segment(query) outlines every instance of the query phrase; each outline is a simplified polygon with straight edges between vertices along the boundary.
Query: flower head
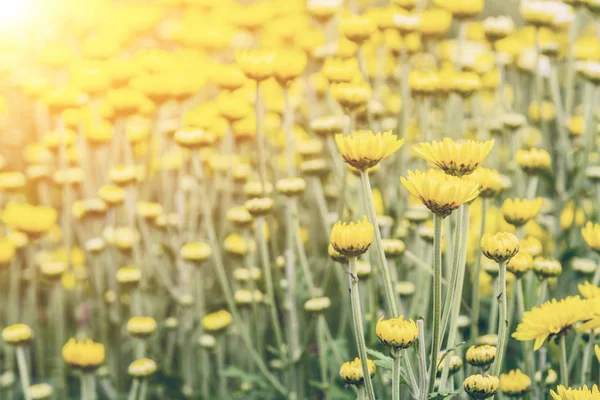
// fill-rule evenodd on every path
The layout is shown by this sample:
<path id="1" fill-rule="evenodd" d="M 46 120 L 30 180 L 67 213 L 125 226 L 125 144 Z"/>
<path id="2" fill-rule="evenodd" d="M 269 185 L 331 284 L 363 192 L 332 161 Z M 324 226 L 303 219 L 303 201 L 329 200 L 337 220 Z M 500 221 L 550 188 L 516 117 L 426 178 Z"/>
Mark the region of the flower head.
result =
<path id="1" fill-rule="evenodd" d="M 531 387 L 532 382 L 530 377 L 525 374 L 518 369 L 511 370 L 506 374 L 501 374 L 499 386 L 502 393 L 510 397 L 522 397 Z"/>
<path id="2" fill-rule="evenodd" d="M 374 21 L 368 15 L 350 15 L 340 21 L 340 31 L 346 38 L 355 43 L 360 44 L 369 38 L 375 31 L 377 27 Z"/>
<path id="3" fill-rule="evenodd" d="M 484 6 L 484 0 L 435 0 L 434 4 L 443 8 L 451 12 L 453 16 L 457 19 L 466 19 L 475 17 L 478 13 L 482 11 Z"/>
<path id="4" fill-rule="evenodd" d="M 401 317 L 384 320 L 381 316 L 376 325 L 376 334 L 382 343 L 388 346 L 401 349 L 405 349 L 415 342 L 418 336 L 418 325 L 411 319 L 405 321 L 402 315 Z"/>
<path id="5" fill-rule="evenodd" d="M 591 391 L 586 384 L 581 388 L 577 389 L 567 388 L 561 384 L 557 388 L 557 393 L 553 390 L 550 391 L 553 400 L 591 400 L 600 398 L 600 391 L 597 385 L 594 384 Z"/>
<path id="6" fill-rule="evenodd" d="M 212 250 L 209 244 L 204 242 L 189 242 L 184 244 L 180 250 L 180 254 L 181 258 L 188 261 L 201 262 L 205 261 L 210 258 L 212 254 Z"/>
<path id="7" fill-rule="evenodd" d="M 496 346 L 488 345 L 473 345 L 467 349 L 465 356 L 466 361 L 470 364 L 479 367 L 484 367 L 489 365 L 493 363 L 495 359 L 496 353 Z"/>
<path id="8" fill-rule="evenodd" d="M 22 344 L 31 340 L 33 336 L 33 332 L 29 326 L 21 323 L 19 323 L 8 326 L 2 330 L 2 338 L 6 343 L 14 345 Z"/>
<path id="9" fill-rule="evenodd" d="M 9 203 L 0 215 L 1 221 L 13 229 L 20 231 L 32 237 L 37 237 L 49 231 L 56 224 L 57 218 L 57 213 L 54 208 L 46 206 L 36 206 L 28 204 L 14 203 Z"/>
<path id="10" fill-rule="evenodd" d="M 415 152 L 424 159 L 432 164 L 437 166 L 449 175 L 458 176 L 462 176 L 470 174 L 477 169 L 480 164 L 493 148 L 494 143 L 493 139 L 486 142 L 478 142 L 471 140 L 462 143 L 458 143 L 449 138 L 445 138 L 440 142 L 436 141 L 421 144 L 414 148 Z"/>
<path id="11" fill-rule="evenodd" d="M 505 220 L 509 223 L 517 227 L 522 226 L 530 220 L 537 216 L 542 206 L 542 198 L 537 198 L 532 200 L 515 198 L 509 198 L 504 201 L 502 205 L 501 210 Z"/>
<path id="12" fill-rule="evenodd" d="M 202 318 L 202 324 L 205 330 L 209 332 L 220 332 L 227 328 L 232 322 L 232 316 L 227 310 L 221 309 L 221 310 L 208 314 Z"/>
<path id="13" fill-rule="evenodd" d="M 373 240 L 374 232 L 374 228 L 372 224 L 370 224 L 365 216 L 362 221 L 346 223 L 339 221 L 333 226 L 330 237 L 331 244 L 336 251 L 347 257 L 356 257 L 366 252 Z"/>
<path id="14" fill-rule="evenodd" d="M 345 382 L 350 384 L 359 385 L 363 383 L 364 379 L 362 364 L 359 358 L 356 358 L 352 361 L 345 362 L 340 369 L 340 376 Z M 371 377 L 375 375 L 376 370 L 376 366 L 372 360 L 367 360 L 368 370 Z"/>
<path id="15" fill-rule="evenodd" d="M 585 226 L 581 231 L 583 237 L 585 241 L 592 250 L 600 254 L 600 224 L 597 223 L 587 222 Z"/>
<path id="16" fill-rule="evenodd" d="M 586 302 L 578 296 L 571 296 L 560 300 L 553 299 L 544 303 L 538 307 L 534 307 L 523 315 L 522 319 L 512 337 L 521 341 L 526 341 L 535 340 L 534 350 L 538 350 L 548 338 L 560 334 L 564 334 L 576 323 L 588 319 L 590 315 L 588 311 L 588 307 Z"/>
<path id="17" fill-rule="evenodd" d="M 559 276 L 562 272 L 562 265 L 558 260 L 541 257 L 535 257 L 533 264 L 533 269 L 539 279 L 546 279 L 555 277 Z"/>
<path id="18" fill-rule="evenodd" d="M 542 172 L 546 171 L 550 168 L 551 164 L 551 156 L 546 150 L 533 148 L 528 150 L 519 150 L 516 155 L 516 161 L 518 165 L 522 168 L 525 173 L 530 174 L 538 174 Z"/>
<path id="19" fill-rule="evenodd" d="M 401 182 L 407 189 L 412 194 L 419 198 L 433 213 L 442 217 L 448 216 L 451 212 L 467 202 L 474 200 L 479 193 L 479 184 L 462 179 L 458 177 L 447 175 L 439 171 L 429 169 L 427 172 L 415 171 L 416 172 L 409 171 L 407 178 L 401 178 Z"/>
<path id="20" fill-rule="evenodd" d="M 597 286 L 587 281 L 585 283 L 581 284 L 578 285 L 578 289 L 580 293 L 585 299 L 589 299 L 600 298 L 600 287 Z"/>
<path id="21" fill-rule="evenodd" d="M 150 335 L 156 331 L 157 325 L 156 321 L 151 317 L 136 316 L 130 318 L 127 323 L 127 329 L 129 333 L 133 336 L 140 337 L 145 337 Z"/>
<path id="22" fill-rule="evenodd" d="M 390 131 L 382 133 L 374 133 L 371 131 L 357 131 L 348 135 L 338 134 L 335 135 L 336 144 L 346 163 L 357 169 L 364 171 L 375 166 L 384 158 L 396 152 L 404 143 L 404 139 L 398 139 L 397 136 Z"/>
<path id="23" fill-rule="evenodd" d="M 247 77 L 258 82 L 268 79 L 273 75 L 274 67 L 275 53 L 270 51 L 258 49 L 254 49 L 252 50 L 244 50 L 235 54 L 236 61 L 239 66 Z"/>
<path id="24" fill-rule="evenodd" d="M 516 236 L 511 233 L 504 232 L 500 232 L 493 235 L 486 233 L 481 239 L 481 246 L 483 254 L 487 257 L 499 263 L 508 261 L 519 251 L 519 242 Z"/>
<path id="25" fill-rule="evenodd" d="M 503 179 L 501 174 L 497 170 L 480 167 L 473 171 L 473 173 L 466 176 L 466 179 L 478 183 L 480 186 L 480 197 L 485 198 L 492 198 L 499 194 L 503 188 Z"/>
<path id="26" fill-rule="evenodd" d="M 478 374 L 476 375 L 472 375 L 466 378 L 463 383 L 463 387 L 465 391 L 472 399 L 486 399 L 493 396 L 497 392 L 499 385 L 499 381 L 498 377 L 491 375 L 483 376 Z"/>
<path id="27" fill-rule="evenodd" d="M 79 368 L 85 370 L 95 369 L 103 363 L 105 359 L 105 348 L 103 344 L 97 343 L 90 339 L 80 340 L 72 338 L 63 346 L 62 353 L 62 357 L 66 363 L 75 368 Z"/>
<path id="28" fill-rule="evenodd" d="M 532 269 L 533 263 L 533 257 L 528 253 L 520 250 L 507 262 L 507 270 L 513 274 L 518 278 L 522 277 L 525 273 Z"/>
<path id="29" fill-rule="evenodd" d="M 146 377 L 153 374 L 157 370 L 157 366 L 156 362 L 150 359 L 146 358 L 142 358 L 134 361 L 129 365 L 128 369 L 128 373 L 132 376 L 137 378 L 142 377 Z"/>

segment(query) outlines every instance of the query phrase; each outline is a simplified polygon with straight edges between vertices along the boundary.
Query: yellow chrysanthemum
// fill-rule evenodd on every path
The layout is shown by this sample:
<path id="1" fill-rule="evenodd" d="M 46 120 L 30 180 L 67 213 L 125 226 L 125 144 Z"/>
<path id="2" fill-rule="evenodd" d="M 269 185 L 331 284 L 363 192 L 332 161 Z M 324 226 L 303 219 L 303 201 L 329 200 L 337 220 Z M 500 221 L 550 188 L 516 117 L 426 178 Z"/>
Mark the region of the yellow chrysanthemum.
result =
<path id="1" fill-rule="evenodd" d="M 525 374 L 518 369 L 511 370 L 506 374 L 501 374 L 500 379 L 499 387 L 501 392 L 506 395 L 510 397 L 522 397 L 531 387 L 532 382 L 530 377 Z"/>
<path id="2" fill-rule="evenodd" d="M 532 219 L 536 217 L 540 210 L 542 205 L 542 198 L 537 198 L 532 200 L 513 198 L 509 198 L 504 201 L 502 205 L 501 210 L 505 220 L 509 223 L 518 227 L 523 225 Z"/>
<path id="3" fill-rule="evenodd" d="M 517 237 L 511 233 L 504 232 L 500 232 L 493 235 L 486 232 L 481 239 L 480 243 L 483 254 L 487 257 L 497 262 L 505 262 L 511 259 L 519 250 L 519 242 Z"/>
<path id="4" fill-rule="evenodd" d="M 597 385 L 593 385 L 592 390 L 591 390 L 585 385 L 581 388 L 577 389 L 567 388 L 563 385 L 559 385 L 556 392 L 552 390 L 550 392 L 553 400 L 591 400 L 600 399 L 600 391 Z"/>
<path id="5" fill-rule="evenodd" d="M 583 238 L 590 248 L 596 252 L 600 252 L 600 224 L 589 222 L 587 222 L 585 226 L 581 231 Z"/>
<path id="6" fill-rule="evenodd" d="M 76 368 L 87 369 L 93 369 L 98 367 L 104 362 L 105 356 L 105 348 L 103 344 L 95 342 L 89 339 L 83 340 L 70 339 L 63 347 L 62 352 L 62 356 L 65 362 L 71 366 Z"/>
<path id="7" fill-rule="evenodd" d="M 493 375 L 489 375 L 483 376 L 478 374 L 476 375 L 472 375 L 466 378 L 463 383 L 463 387 L 465 391 L 471 398 L 476 399 L 486 399 L 493 396 L 497 392 L 499 385 L 499 378 Z"/>
<path id="8" fill-rule="evenodd" d="M 589 307 L 587 303 L 578 296 L 571 296 L 558 301 L 553 299 L 544 303 L 540 307 L 535 307 L 524 314 L 522 319 L 512 337 L 521 341 L 526 341 L 535 340 L 534 350 L 538 350 L 548 338 L 555 335 L 564 334 L 576 323 L 588 319 L 590 315 L 588 311 Z"/>
<path id="9" fill-rule="evenodd" d="M 519 150 L 515 157 L 517 164 L 522 168 L 525 173 L 530 174 L 537 174 L 545 171 L 550 169 L 551 163 L 551 158 L 550 153 L 545 150 L 533 148 L 528 150 Z"/>
<path id="10" fill-rule="evenodd" d="M 356 358 L 352 361 L 346 362 L 341 366 L 340 371 L 340 376 L 344 382 L 352 384 L 359 385 L 363 383 L 364 379 L 362 364 L 359 358 Z M 371 377 L 375 374 L 376 370 L 376 366 L 372 360 L 367 360 L 368 370 Z"/>
<path id="11" fill-rule="evenodd" d="M 587 299 L 600 298 L 600 287 L 597 286 L 587 281 L 586 282 L 582 284 L 578 284 L 578 289 L 581 295 L 582 296 Z"/>
<path id="12" fill-rule="evenodd" d="M 338 134 L 335 135 L 336 144 L 346 163 L 357 169 L 363 171 L 376 165 L 384 158 L 396 152 L 404 143 L 404 139 L 398 139 L 397 136 L 390 131 L 382 133 L 374 133 L 371 131 L 357 131 L 348 135 Z"/>
<path id="13" fill-rule="evenodd" d="M 366 216 L 364 216 L 362 221 L 346 223 L 339 221 L 333 226 L 330 237 L 331 244 L 336 251 L 347 257 L 355 257 L 366 252 L 373 240 L 374 233 L 374 229 L 373 225 L 369 223 Z"/>
<path id="14" fill-rule="evenodd" d="M 418 325 L 411 319 L 405 321 L 402 315 L 399 317 L 385 320 L 381 316 L 376 325 L 376 335 L 385 345 L 396 348 L 403 349 L 409 347 L 418 338 Z"/>
<path id="15" fill-rule="evenodd" d="M 497 195 L 502 191 L 503 187 L 503 179 L 501 174 L 497 170 L 485 168 L 480 167 L 474 170 L 473 173 L 466 176 L 466 179 L 476 182 L 480 185 L 480 197 L 485 198 L 491 198 Z"/>
<path id="16" fill-rule="evenodd" d="M 461 143 L 454 142 L 451 138 L 445 138 L 440 142 L 437 141 L 422 143 L 413 150 L 421 157 L 432 164 L 437 166 L 449 175 L 460 176 L 471 174 L 480 164 L 493 148 L 494 140 L 490 140 L 486 142 L 478 142 L 471 140 Z"/>
<path id="17" fill-rule="evenodd" d="M 479 184 L 446 174 L 441 171 L 429 169 L 425 172 L 417 171 L 413 172 L 409 171 L 407 178 L 401 178 L 402 183 L 410 193 L 419 198 L 433 213 L 442 217 L 448 216 L 451 212 L 465 203 L 474 200 L 479 193 Z"/>
<path id="18" fill-rule="evenodd" d="M 202 318 L 202 324 L 205 330 L 209 332 L 218 332 L 222 331 L 228 327 L 232 322 L 232 316 L 227 310 L 221 309 L 221 310 L 208 314 Z"/>

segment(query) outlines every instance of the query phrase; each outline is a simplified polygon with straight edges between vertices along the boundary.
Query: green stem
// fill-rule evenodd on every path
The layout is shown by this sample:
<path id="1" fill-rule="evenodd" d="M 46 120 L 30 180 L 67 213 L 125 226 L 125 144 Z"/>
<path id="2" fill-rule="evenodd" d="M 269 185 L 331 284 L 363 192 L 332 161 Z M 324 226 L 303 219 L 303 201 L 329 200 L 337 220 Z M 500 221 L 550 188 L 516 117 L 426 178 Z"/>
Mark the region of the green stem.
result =
<path id="1" fill-rule="evenodd" d="M 586 349 L 584 352 L 581 371 L 581 380 L 580 378 L 581 385 L 587 384 L 591 376 L 591 358 L 594 353 L 595 335 L 594 331 L 592 330 L 587 344 L 586 345 Z M 567 365 L 567 377 L 568 375 L 568 363 Z"/>
<path id="2" fill-rule="evenodd" d="M 522 344 L 522 350 L 524 355 L 525 361 L 525 373 L 529 376 L 534 376 L 535 372 L 534 359 L 534 354 L 533 349 L 530 343 L 523 341 Z M 523 280 L 520 278 L 516 280 L 517 314 L 518 319 L 522 318 L 525 312 L 524 295 Z"/>
<path id="3" fill-rule="evenodd" d="M 218 388 L 219 398 L 223 399 L 228 398 L 227 387 L 227 380 L 225 374 L 225 339 L 222 334 L 218 336 L 221 336 L 217 338 L 218 343 L 217 344 L 216 355 L 218 375 Z"/>
<path id="4" fill-rule="evenodd" d="M 472 297 L 471 332 L 471 338 L 473 342 L 479 335 L 479 324 L 480 306 L 479 285 L 482 263 L 482 255 L 480 246 L 477 246 L 476 253 L 476 258 L 473 278 Z M 479 236 L 480 237 L 484 234 L 485 230 L 487 209 L 488 205 L 488 199 L 484 198 L 481 198 L 481 222 Z"/>
<path id="5" fill-rule="evenodd" d="M 425 389 L 427 385 L 427 374 L 426 357 L 426 353 L 425 332 L 423 319 L 418 319 L 417 324 L 419 329 L 418 334 L 418 351 L 417 353 L 419 361 L 419 377 L 420 399 L 425 400 L 427 397 L 428 392 Z"/>
<path id="6" fill-rule="evenodd" d="M 127 398 L 129 400 L 136 400 L 139 387 L 139 380 L 136 378 L 134 378 Z"/>
<path id="7" fill-rule="evenodd" d="M 282 330 L 279 323 L 279 318 L 277 310 L 277 304 L 275 300 L 274 287 L 272 277 L 272 272 L 264 230 L 265 218 L 261 216 L 256 219 L 256 234 L 258 242 L 261 261 L 265 283 L 266 292 L 269 303 L 269 308 L 271 321 L 277 344 L 280 351 L 284 353 Z"/>
<path id="8" fill-rule="evenodd" d="M 145 400 L 147 399 L 148 385 L 148 380 L 147 378 L 143 378 L 141 384 L 139 396 L 138 400 Z"/>
<path id="9" fill-rule="evenodd" d="M 288 337 L 290 366 L 289 377 L 291 382 L 290 389 L 290 397 L 296 397 L 298 393 L 298 374 L 296 362 L 300 355 L 300 346 L 298 332 L 298 320 L 296 302 L 296 266 L 294 249 L 296 228 L 293 222 L 295 218 L 295 199 L 287 199 L 286 206 L 286 225 L 285 274 L 288 285 L 285 298 L 288 328 L 287 331 Z M 305 274 L 306 281 L 310 283 L 310 276 Z M 282 356 L 284 350 L 281 343 L 279 343 L 282 351 Z"/>
<path id="10" fill-rule="evenodd" d="M 17 361 L 20 379 L 22 389 L 25 400 L 31 400 L 31 397 L 29 393 L 30 380 L 29 373 L 24 348 L 22 345 L 16 345 L 16 351 Z"/>
<path id="11" fill-rule="evenodd" d="M 287 390 L 268 369 L 261 356 L 257 353 L 252 344 L 252 340 L 249 335 L 247 327 L 243 324 L 232 294 L 220 251 L 220 246 L 217 240 L 216 233 L 212 219 L 212 214 L 210 205 L 207 200 L 206 190 L 199 190 L 200 200 L 203 207 L 204 220 L 208 238 L 213 251 L 212 257 L 215 265 L 215 271 L 226 301 L 228 307 L 232 315 L 233 319 L 240 327 L 240 335 L 242 340 L 254 362 L 257 366 L 261 373 L 280 394 L 286 396 Z M 197 151 L 192 154 L 192 161 L 200 181 L 204 181 L 204 174 L 203 167 Z"/>
<path id="12" fill-rule="evenodd" d="M 561 384 L 567 387 L 569 386 L 568 381 L 568 370 L 566 350 L 566 335 L 562 334 L 560 338 L 560 352 L 561 350 L 560 362 Z"/>
<path id="13" fill-rule="evenodd" d="M 434 305 L 433 327 L 432 331 L 433 337 L 431 354 L 429 380 L 428 384 L 429 388 L 429 392 L 432 392 L 434 387 L 435 381 L 438 351 L 439 353 L 441 330 L 440 332 L 441 312 L 441 299 L 442 295 L 441 291 L 442 261 L 442 250 L 441 246 L 443 217 L 442 217 L 434 213 L 434 277 L 433 275 L 434 289 L 433 297 Z"/>
<path id="14" fill-rule="evenodd" d="M 495 362 L 493 368 L 493 375 L 498 376 L 500 375 L 502 364 L 502 360 L 506 343 L 507 329 L 508 325 L 507 314 L 507 301 L 506 278 L 506 261 L 498 262 L 499 266 L 499 275 L 498 279 L 499 285 L 499 293 L 497 297 L 499 306 L 499 319 L 498 344 Z"/>
<path id="15" fill-rule="evenodd" d="M 398 354 L 398 350 L 390 349 L 390 352 L 392 355 L 393 362 L 392 367 L 392 400 L 400 400 L 400 376 L 401 368 L 400 364 L 401 360 L 400 354 Z"/>
<path id="16" fill-rule="evenodd" d="M 377 223 L 377 218 L 374 205 L 371 186 L 368 173 L 367 171 L 361 171 L 361 181 L 366 203 L 368 203 L 366 208 L 369 215 L 370 223 L 374 226 L 375 236 L 375 245 L 381 268 L 382 268 L 385 291 L 389 309 L 393 318 L 399 317 L 394 290 L 390 274 L 382 244 L 381 232 Z"/>
<path id="17" fill-rule="evenodd" d="M 349 257 L 349 264 L 350 268 L 349 277 L 349 282 L 351 298 L 351 303 L 353 315 L 353 322 L 355 338 L 357 343 L 358 352 L 362 367 L 364 380 L 364 384 L 369 400 L 375 400 L 374 392 L 368 365 L 368 361 L 363 327 L 362 314 L 360 302 L 360 297 L 358 289 L 358 284 L 359 280 L 357 274 L 357 257 Z"/>

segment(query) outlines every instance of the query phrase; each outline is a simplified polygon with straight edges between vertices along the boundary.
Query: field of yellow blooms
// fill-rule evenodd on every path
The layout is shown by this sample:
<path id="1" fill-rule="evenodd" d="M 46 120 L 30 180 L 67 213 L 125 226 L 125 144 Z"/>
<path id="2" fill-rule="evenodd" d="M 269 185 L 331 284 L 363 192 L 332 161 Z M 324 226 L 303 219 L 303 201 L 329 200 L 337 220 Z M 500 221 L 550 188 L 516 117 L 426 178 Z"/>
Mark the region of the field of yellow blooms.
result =
<path id="1" fill-rule="evenodd" d="M 147 400 L 151 399 L 338 400 L 461 399 L 600 400 L 600 58 L 600 0 L 2 0 L 0 8 L 0 400 Z"/>

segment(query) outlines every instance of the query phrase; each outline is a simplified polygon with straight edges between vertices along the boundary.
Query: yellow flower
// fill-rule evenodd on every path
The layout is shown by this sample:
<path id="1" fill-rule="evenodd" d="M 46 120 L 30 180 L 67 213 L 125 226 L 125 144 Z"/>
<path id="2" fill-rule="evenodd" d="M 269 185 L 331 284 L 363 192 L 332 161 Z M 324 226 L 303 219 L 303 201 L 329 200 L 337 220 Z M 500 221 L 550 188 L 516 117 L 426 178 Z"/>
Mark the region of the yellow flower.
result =
<path id="1" fill-rule="evenodd" d="M 150 335 L 156 331 L 157 325 L 156 321 L 152 317 L 136 316 L 130 318 L 127 323 L 127 329 L 129 333 L 133 336 L 140 337 L 145 337 Z"/>
<path id="2" fill-rule="evenodd" d="M 516 155 L 516 161 L 518 165 L 522 168 L 525 173 L 530 174 L 538 174 L 545 171 L 549 170 L 551 165 L 551 156 L 546 150 L 533 148 L 528 150 L 519 150 Z"/>
<path id="3" fill-rule="evenodd" d="M 174 138 L 178 145 L 187 149 L 198 149 L 208 147 L 212 145 L 216 140 L 216 138 L 214 134 L 207 132 L 203 130 L 193 129 L 180 129 L 175 133 Z"/>
<path id="4" fill-rule="evenodd" d="M 354 360 L 343 363 L 340 369 L 340 376 L 344 382 L 351 384 L 357 385 L 361 385 L 363 383 L 364 379 L 362 364 L 359 358 L 355 358 Z M 376 366 L 372 360 L 368 359 L 367 361 L 368 369 L 370 376 L 373 377 L 376 371 Z"/>
<path id="5" fill-rule="evenodd" d="M 306 6 L 308 14 L 316 20 L 323 24 L 330 20 L 338 9 L 339 9 L 342 3 L 341 0 L 308 0 Z"/>
<path id="6" fill-rule="evenodd" d="M 571 228 L 574 224 L 579 227 L 581 227 L 584 225 L 586 217 L 583 209 L 579 208 L 575 211 L 575 202 L 571 200 L 565 206 L 561 212 L 560 217 L 560 225 L 562 230 L 565 231 Z"/>
<path id="7" fill-rule="evenodd" d="M 63 346 L 62 353 L 62 357 L 66 363 L 75 368 L 80 368 L 85 370 L 94 369 L 101 365 L 105 359 L 105 348 L 103 344 L 94 342 L 91 339 L 79 340 L 72 338 Z"/>
<path id="8" fill-rule="evenodd" d="M 30 327 L 22 323 L 18 323 L 8 326 L 2 330 L 2 339 L 7 343 L 13 345 L 18 345 L 29 341 L 33 338 L 33 333 Z"/>
<path id="9" fill-rule="evenodd" d="M 134 288 L 140 282 L 141 278 L 141 270 L 134 266 L 128 266 L 119 268 L 116 274 L 116 278 L 118 283 L 129 287 L 133 286 Z"/>
<path id="10" fill-rule="evenodd" d="M 587 281 L 586 282 L 582 284 L 578 284 L 578 289 L 580 293 L 585 299 L 589 299 L 600 298 L 600 287 L 597 286 Z"/>
<path id="11" fill-rule="evenodd" d="M 511 272 L 515 277 L 519 278 L 523 276 L 527 272 L 532 269 L 533 263 L 533 258 L 531 254 L 525 252 L 520 249 L 507 263 L 507 271 Z"/>
<path id="12" fill-rule="evenodd" d="M 476 375 L 472 375 L 466 378 L 463 383 L 463 387 L 465 391 L 471 398 L 479 400 L 480 399 L 486 399 L 490 397 L 494 396 L 498 389 L 499 385 L 499 381 L 498 377 L 492 375 L 488 375 L 484 376 L 478 374 Z"/>
<path id="13" fill-rule="evenodd" d="M 415 96 L 419 96 L 432 95 L 436 93 L 440 86 L 440 80 L 438 76 L 435 72 L 431 71 L 426 71 L 414 70 L 409 73 L 409 84 L 411 89 Z"/>
<path id="14" fill-rule="evenodd" d="M 397 151 L 404 143 L 404 139 L 398 139 L 397 136 L 390 131 L 376 134 L 371 131 L 358 131 L 348 135 L 338 134 L 335 135 L 336 144 L 346 163 L 357 169 L 363 171 L 376 165 L 384 158 L 389 156 Z"/>
<path id="15" fill-rule="evenodd" d="M 480 197 L 487 198 L 491 198 L 496 196 L 502 191 L 503 187 L 503 181 L 502 176 L 497 170 L 480 167 L 474 170 L 472 174 L 466 176 L 466 179 L 471 180 L 479 184 L 480 188 Z"/>
<path id="16" fill-rule="evenodd" d="M 530 220 L 537 216 L 542 206 L 542 198 L 537 198 L 532 200 L 515 198 L 509 198 L 504 201 L 501 208 L 501 211 L 506 221 L 511 224 L 518 227 L 522 226 Z"/>
<path id="17" fill-rule="evenodd" d="M 452 13 L 453 17 L 460 20 L 472 18 L 482 11 L 484 6 L 484 0 L 434 0 L 435 5 L 443 8 Z"/>
<path id="18" fill-rule="evenodd" d="M 219 65 L 218 68 L 215 68 L 211 81 L 215 83 L 221 90 L 233 91 L 243 87 L 246 82 L 246 78 L 243 71 L 239 66 L 235 65 Z"/>
<path id="19" fill-rule="evenodd" d="M 235 54 L 235 58 L 237 63 L 247 77 L 258 82 L 263 81 L 273 76 L 274 70 L 275 53 L 271 51 L 258 49 L 251 50 L 243 50 Z"/>
<path id="20" fill-rule="evenodd" d="M 522 319 L 512 337 L 520 341 L 526 341 L 535 340 L 534 350 L 538 350 L 548 338 L 557 335 L 564 334 L 576 323 L 590 318 L 589 308 L 586 302 L 578 296 L 571 296 L 560 300 L 553 299 L 544 303 L 538 307 L 534 307 L 523 315 Z"/>
<path id="21" fill-rule="evenodd" d="M 518 369 L 513 369 L 515 370 L 511 370 L 506 374 L 501 374 L 500 379 L 499 387 L 501 392 L 506 395 L 510 397 L 522 397 L 531 387 L 532 383 L 530 377 L 525 374 Z"/>
<path id="22" fill-rule="evenodd" d="M 279 50 L 276 55 L 274 61 L 274 76 L 278 83 L 283 87 L 289 86 L 292 81 L 302 75 L 307 65 L 307 58 L 305 53 L 300 51 L 286 50 Z"/>
<path id="23" fill-rule="evenodd" d="M 210 258 L 212 254 L 212 250 L 209 244 L 202 242 L 187 242 L 180 250 L 180 256 L 185 260 L 190 261 L 201 262 L 205 261 Z"/>
<path id="24" fill-rule="evenodd" d="M 454 210 L 462 205 L 475 199 L 479 193 L 479 185 L 475 183 L 453 176 L 447 175 L 440 171 L 430 169 L 425 172 L 417 171 L 413 172 L 409 171 L 408 178 L 401 178 L 402 183 L 410 193 L 417 197 L 435 214 L 442 217 L 446 217 Z"/>
<path id="25" fill-rule="evenodd" d="M 480 244 L 484 255 L 489 258 L 499 263 L 508 261 L 519 251 L 519 242 L 517 237 L 511 233 L 504 232 L 500 232 L 493 235 L 485 233 L 481 239 Z"/>
<path id="26" fill-rule="evenodd" d="M 227 328 L 232 322 L 232 317 L 230 313 L 225 309 L 221 309 L 221 310 L 208 314 L 202 318 L 202 324 L 205 330 L 209 332 L 220 332 Z"/>
<path id="27" fill-rule="evenodd" d="M 146 358 L 142 358 L 134 361 L 129 365 L 128 369 L 128 373 L 132 376 L 137 378 L 142 377 L 146 377 L 153 374 L 157 369 L 156 362 L 150 359 Z"/>
<path id="28" fill-rule="evenodd" d="M 324 311 L 328 309 L 331 305 L 331 300 L 327 297 L 314 297 L 304 302 L 304 309 L 309 312 L 319 313 Z"/>
<path id="29" fill-rule="evenodd" d="M 419 32 L 426 38 L 439 38 L 445 36 L 450 28 L 452 20 L 452 14 L 444 9 L 438 8 L 431 8 L 421 12 L 421 22 L 419 26 Z"/>
<path id="30" fill-rule="evenodd" d="M 374 21 L 369 16 L 363 15 L 349 15 L 341 19 L 340 26 L 340 31 L 346 38 L 355 43 L 360 44 L 369 38 L 375 31 L 377 27 Z"/>
<path id="31" fill-rule="evenodd" d="M 20 172 L 2 172 L 0 175 L 0 190 L 7 192 L 15 192 L 20 190 L 24 188 L 26 183 L 26 178 L 24 174 Z"/>
<path id="32" fill-rule="evenodd" d="M 47 399 L 51 398 L 54 392 L 53 388 L 50 384 L 46 383 L 40 383 L 32 385 L 27 389 L 29 396 L 32 400 L 36 400 Z"/>
<path id="33" fill-rule="evenodd" d="M 276 182 L 276 187 L 277 191 L 283 195 L 291 197 L 300 195 L 305 191 L 307 186 L 305 180 L 301 178 L 295 177 L 297 178 L 285 178 L 281 179 Z"/>
<path id="34" fill-rule="evenodd" d="M 415 152 L 424 159 L 432 164 L 437 166 L 449 175 L 457 176 L 461 176 L 470 174 L 477 169 L 485 157 L 489 154 L 493 147 L 494 143 L 493 139 L 486 142 L 478 142 L 470 140 L 463 143 L 457 143 L 449 138 L 444 138 L 441 142 L 435 141 L 428 143 L 421 143 L 419 147 L 414 148 Z"/>
<path id="35" fill-rule="evenodd" d="M 513 32 L 514 28 L 514 24 L 513 20 L 509 17 L 505 16 L 500 16 L 496 17 L 487 17 L 483 22 L 483 28 L 485 35 L 490 41 L 494 42 L 498 40 L 502 39 L 506 37 Z"/>
<path id="36" fill-rule="evenodd" d="M 600 253 L 600 224 L 597 223 L 587 222 L 585 226 L 581 231 L 583 237 L 585 241 L 592 250 L 596 252 Z"/>
<path id="37" fill-rule="evenodd" d="M 228 252 L 234 255 L 240 256 L 244 256 L 248 251 L 254 248 L 254 242 L 251 240 L 247 240 L 242 236 L 236 233 L 232 233 L 227 236 L 224 241 L 223 248 Z"/>
<path id="38" fill-rule="evenodd" d="M 591 391 L 586 384 L 581 388 L 577 389 L 567 388 L 561 384 L 557 388 L 557 393 L 553 390 L 550 391 L 553 400 L 591 400 L 600 399 L 600 391 L 597 385 L 594 384 Z"/>
<path id="39" fill-rule="evenodd" d="M 28 204 L 16 203 L 9 203 L 1 213 L 0 218 L 5 224 L 13 229 L 20 231 L 34 238 L 46 233 L 56 224 L 57 218 L 57 213 L 54 208 L 45 206 L 36 206 Z"/>
<path id="40" fill-rule="evenodd" d="M 342 82 L 331 86 L 331 93 L 334 99 L 343 107 L 351 111 L 355 111 L 359 108 L 367 104 L 372 94 L 371 88 L 369 84 L 364 82 Z"/>
<path id="41" fill-rule="evenodd" d="M 411 319 L 405 321 L 402 315 L 399 317 L 385 320 L 381 316 L 376 325 L 376 334 L 382 343 L 388 346 L 400 349 L 405 349 L 415 342 L 418 336 L 418 325 Z"/>
<path id="42" fill-rule="evenodd" d="M 333 226 L 330 237 L 331 244 L 336 251 L 347 257 L 356 257 L 366 252 L 372 242 L 374 234 L 374 227 L 370 224 L 365 216 L 362 221 L 346 223 L 339 221 Z"/>
<path id="43" fill-rule="evenodd" d="M 322 70 L 324 76 L 330 83 L 350 82 L 360 74 L 358 63 L 356 58 L 347 59 L 332 57 L 325 60 Z"/>
<path id="44" fill-rule="evenodd" d="M 466 352 L 465 357 L 466 361 L 470 364 L 479 367 L 484 367 L 490 365 L 494 362 L 496 354 L 496 346 L 488 345 L 474 345 L 468 348 Z"/>

